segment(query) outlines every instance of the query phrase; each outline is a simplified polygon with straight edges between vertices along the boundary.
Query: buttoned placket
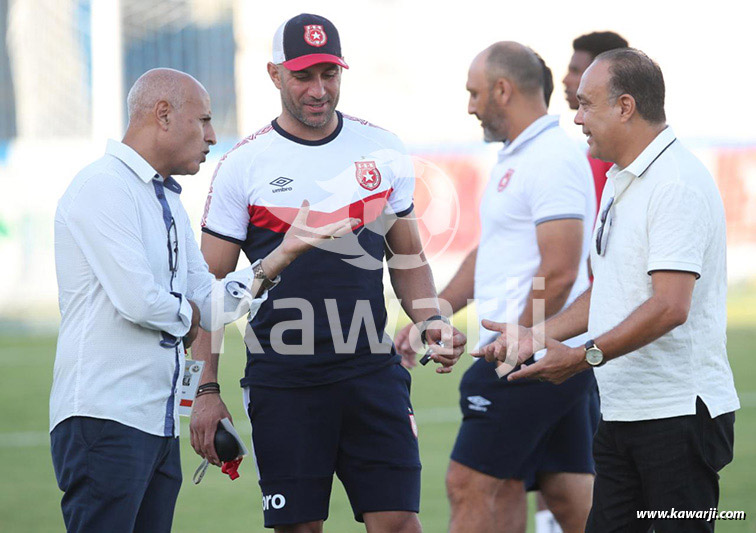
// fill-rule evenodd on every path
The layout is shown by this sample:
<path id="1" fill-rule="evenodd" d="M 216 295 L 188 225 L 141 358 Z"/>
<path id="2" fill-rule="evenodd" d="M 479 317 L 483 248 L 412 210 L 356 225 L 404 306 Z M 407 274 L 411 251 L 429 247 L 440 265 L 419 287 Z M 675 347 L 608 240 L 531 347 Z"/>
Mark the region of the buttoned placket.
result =
<path id="1" fill-rule="evenodd" d="M 171 226 L 175 226 L 175 221 L 166 198 L 164 182 L 157 173 L 152 181 L 156 196 L 161 206 L 163 220 L 166 227 L 169 259 L 169 269 L 171 269 L 170 288 L 171 293 L 179 299 L 179 306 L 183 296 L 173 291 L 173 281 L 175 274 L 171 266 L 172 262 L 178 269 L 178 229 L 176 228 L 177 239 L 175 252 L 171 250 Z M 175 365 L 171 388 L 171 393 L 166 403 L 166 412 L 164 422 L 164 436 L 169 437 L 175 436 L 175 426 L 174 417 L 175 397 L 177 393 L 177 385 L 179 374 L 180 359 L 179 348 L 182 339 L 173 336 L 165 332 L 161 332 L 161 346 L 168 348 L 172 347 L 175 352 Z M 170 256 L 175 253 L 175 257 Z"/>
<path id="2" fill-rule="evenodd" d="M 614 191 L 609 204 L 609 212 L 607 212 L 606 227 L 604 231 L 608 232 L 613 225 L 614 221 L 614 217 L 610 211 L 615 210 L 620 198 L 629 187 L 633 183 L 642 177 L 659 158 L 677 139 L 673 138 L 653 159 L 638 176 L 625 169 L 621 170 L 611 177 L 611 181 Z"/>

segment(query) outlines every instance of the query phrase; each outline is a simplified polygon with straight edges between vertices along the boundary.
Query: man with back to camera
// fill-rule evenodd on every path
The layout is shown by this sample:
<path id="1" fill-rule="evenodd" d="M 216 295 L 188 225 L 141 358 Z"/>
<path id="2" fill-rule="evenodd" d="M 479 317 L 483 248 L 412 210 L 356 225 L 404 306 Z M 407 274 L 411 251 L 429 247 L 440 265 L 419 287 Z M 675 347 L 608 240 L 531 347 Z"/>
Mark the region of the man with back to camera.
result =
<path id="1" fill-rule="evenodd" d="M 210 274 L 197 245 L 180 198 L 181 187 L 171 175 L 196 173 L 216 138 L 211 122 L 210 97 L 200 83 L 188 74 L 170 69 L 154 69 L 139 77 L 128 94 L 129 125 L 122 142 L 108 141 L 106 155 L 79 172 L 60 200 L 55 219 L 55 250 L 61 320 L 50 400 L 51 451 L 57 481 L 64 494 L 61 505 L 67 531 L 170 532 L 175 504 L 181 482 L 177 381 L 184 364 L 184 349 L 190 346 L 200 326 L 211 330 L 250 311 L 253 315 L 263 300 L 260 280 L 255 279 L 252 267 L 231 274 L 220 283 Z M 290 232 L 284 242 L 260 262 L 274 275 L 321 237 L 345 234 L 352 226 L 345 220 L 314 233 L 301 225 Z"/>
<path id="2" fill-rule="evenodd" d="M 579 105 L 576 95 L 582 74 L 596 57 L 603 52 L 615 49 L 628 47 L 628 41 L 618 34 L 611 31 L 602 31 L 581 35 L 572 42 L 573 52 L 568 67 L 568 71 L 562 81 L 565 88 L 565 97 L 570 108 L 576 111 Z M 606 174 L 613 164 L 588 156 L 589 161 L 593 175 L 597 200 L 600 200 L 607 179 Z"/>
<path id="3" fill-rule="evenodd" d="M 587 532 L 647 532 L 652 525 L 656 533 L 714 531 L 715 520 L 638 520 L 638 510 L 707 512 L 717 506 L 719 495 L 718 472 L 732 460 L 734 435 L 734 411 L 740 407 L 726 353 L 726 225 L 722 201 L 711 174 L 680 142 L 667 124 L 664 108 L 665 86 L 661 68 L 640 50 L 620 49 L 600 54 L 583 74 L 577 95 L 580 106 L 575 121 L 587 136 L 591 155 L 613 163 L 591 245 L 591 260 L 595 277 L 593 285 L 566 310 L 536 328 L 502 336 L 480 351 L 489 359 L 505 357 L 507 349 L 517 353 L 519 362 L 544 345 L 548 351 L 543 359 L 509 376 L 511 380 L 534 378 L 558 383 L 593 366 L 600 389 L 602 418 L 593 443 L 597 474 Z M 556 341 L 587 331 L 592 339 L 582 348 L 569 348 Z M 504 324 L 487 324 L 503 332 Z"/>
<path id="4" fill-rule="evenodd" d="M 413 211 L 414 172 L 411 161 L 398 137 L 367 122 L 337 112 L 342 68 L 346 68 L 336 28 L 327 18 L 303 13 L 285 22 L 275 33 L 268 73 L 281 95 L 282 113 L 265 128 L 245 139 L 222 158 L 211 185 L 203 225 L 202 250 L 212 272 L 221 277 L 236 265 L 241 249 L 250 259 L 276 245 L 292 209 L 305 195 L 312 200 L 311 217 L 324 222 L 345 212 L 362 220 L 364 227 L 354 233 L 350 243 L 326 243 L 305 261 L 294 262 L 283 276 L 281 286 L 269 297 L 251 323 L 256 339 L 247 343 L 248 360 L 242 385 L 253 431 L 252 436 L 262 492 L 265 526 L 280 532 L 320 532 L 327 517 L 334 471 L 343 482 L 355 515 L 371 532 L 404 533 L 419 531 L 420 464 L 415 423 L 409 396 L 410 379 L 384 330 L 386 319 L 382 279 L 384 251 L 388 256 L 393 289 L 416 324 L 413 335 L 433 341 L 438 373 L 448 373 L 464 349 L 465 336 L 453 329 L 439 311 L 430 269 L 425 263 Z M 219 395 L 206 395 L 197 400 L 191 425 L 193 449 L 212 462 L 218 462 L 211 439 L 218 419 L 229 415 Z M 197 340 L 196 358 L 204 359 L 212 372 L 202 379 L 216 380 L 218 353 L 208 334 Z M 423 308 L 412 305 L 426 299 Z"/>
<path id="5" fill-rule="evenodd" d="M 449 302 L 454 312 L 464 308 L 474 296 L 478 313 L 483 317 L 512 316 L 522 324 L 533 324 L 534 306 L 543 300 L 546 317 L 554 314 L 580 294 L 588 285 L 586 256 L 591 227 L 583 222 L 593 220 L 595 209 L 589 167 L 584 156 L 558 125 L 558 118 L 546 114 L 544 67 L 531 50 L 514 42 L 500 42 L 479 53 L 469 69 L 467 89 L 470 94 L 468 112 L 479 117 L 487 142 L 505 142 L 481 203 L 482 234 L 479 246 L 470 253 L 439 298 Z M 563 389 L 538 382 L 515 387 L 497 377 L 494 364 L 478 361 L 466 373 L 460 385 L 463 420 L 447 472 L 447 489 L 451 505 L 450 532 L 526 531 L 526 489 L 539 489 L 566 531 L 582 531 L 589 511 L 593 468 L 589 445 L 594 425 L 590 417 L 592 377 L 586 373 Z M 491 332 L 481 329 L 481 343 L 490 342 Z M 415 356 L 400 343 L 406 355 Z"/>

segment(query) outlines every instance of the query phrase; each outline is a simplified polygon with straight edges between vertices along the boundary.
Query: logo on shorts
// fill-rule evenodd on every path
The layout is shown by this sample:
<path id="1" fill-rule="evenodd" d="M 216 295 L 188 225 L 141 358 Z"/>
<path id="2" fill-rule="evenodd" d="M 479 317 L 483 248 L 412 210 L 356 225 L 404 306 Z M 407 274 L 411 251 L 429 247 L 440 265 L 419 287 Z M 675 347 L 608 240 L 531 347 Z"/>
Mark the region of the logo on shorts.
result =
<path id="1" fill-rule="evenodd" d="M 284 192 L 293 190 L 293 188 L 287 186 L 294 181 L 293 179 L 287 178 L 282 176 L 277 178 L 270 182 L 270 184 L 277 188 L 272 190 L 273 193 Z"/>
<path id="2" fill-rule="evenodd" d="M 418 438 L 418 427 L 413 413 L 411 408 L 408 408 L 409 414 L 408 414 L 410 422 L 411 428 L 416 439 Z"/>
<path id="3" fill-rule="evenodd" d="M 468 396 L 467 399 L 469 403 L 468 408 L 472 410 L 483 412 L 487 411 L 488 407 L 492 402 L 485 398 L 481 396 Z"/>
<path id="4" fill-rule="evenodd" d="M 306 25 L 304 28 L 304 38 L 307 43 L 311 46 L 317 47 L 321 47 L 325 45 L 327 41 L 327 36 L 324 30 L 322 25 Z"/>
<path id="5" fill-rule="evenodd" d="M 262 499 L 262 503 L 263 511 L 267 511 L 271 509 L 277 510 L 281 509 L 285 506 L 286 502 L 285 497 L 281 494 L 275 494 L 273 495 L 263 495 Z"/>
<path id="6" fill-rule="evenodd" d="M 356 170 L 356 178 L 359 184 L 364 188 L 371 191 L 376 189 L 381 184 L 381 175 L 376 165 L 375 161 L 364 161 L 360 162 L 355 162 Z"/>
<path id="7" fill-rule="evenodd" d="M 507 186 L 514 172 L 514 169 L 509 168 L 501 178 L 498 185 L 497 190 L 498 192 L 502 192 Z"/>

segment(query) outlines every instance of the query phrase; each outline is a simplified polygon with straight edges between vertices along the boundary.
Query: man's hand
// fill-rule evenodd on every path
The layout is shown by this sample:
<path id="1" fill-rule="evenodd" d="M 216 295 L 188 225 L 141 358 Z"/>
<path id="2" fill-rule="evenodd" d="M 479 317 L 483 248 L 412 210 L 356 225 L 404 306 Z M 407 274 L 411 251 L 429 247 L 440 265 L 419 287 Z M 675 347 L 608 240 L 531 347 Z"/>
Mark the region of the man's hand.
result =
<path id="1" fill-rule="evenodd" d="M 293 259 L 314 247 L 321 241 L 340 237 L 350 232 L 362 222 L 357 218 L 346 218 L 336 222 L 319 227 L 312 227 L 306 224 L 310 209 L 310 203 L 305 199 L 284 237 L 281 247 L 282 252 Z"/>
<path id="2" fill-rule="evenodd" d="M 304 200 L 295 218 L 291 223 L 290 227 L 285 234 L 281 244 L 266 256 L 262 261 L 262 267 L 268 278 L 273 279 L 298 257 L 316 246 L 319 242 L 340 237 L 349 233 L 362 222 L 358 218 L 349 218 L 319 227 L 308 226 L 307 221 L 310 209 L 308 200 Z"/>
<path id="3" fill-rule="evenodd" d="M 412 347 L 410 341 L 410 334 L 414 325 L 415 324 L 410 323 L 400 330 L 396 335 L 394 339 L 394 342 L 397 352 L 401 355 L 402 359 L 401 364 L 409 370 L 417 366 L 416 357 L 416 352 Z"/>
<path id="4" fill-rule="evenodd" d="M 425 336 L 429 347 L 432 351 L 431 359 L 435 362 L 441 364 L 436 369 L 436 373 L 450 373 L 453 366 L 464 352 L 467 340 L 466 336 L 446 322 L 438 320 L 429 323 L 425 330 L 426 334 Z M 443 342 L 443 346 L 439 345 L 439 341 Z"/>
<path id="5" fill-rule="evenodd" d="M 589 369 L 590 366 L 585 359 L 585 351 L 583 347 L 572 348 L 552 339 L 547 338 L 545 343 L 547 351 L 545 356 L 537 362 L 527 366 L 522 366 L 520 370 L 514 372 L 507 377 L 509 381 L 527 378 L 550 382 L 556 384 L 560 384 L 579 372 Z"/>
<path id="6" fill-rule="evenodd" d="M 481 323 L 485 329 L 502 333 L 491 343 L 481 347 L 476 351 L 470 354 L 474 357 L 483 357 L 489 362 L 499 361 L 513 367 L 521 364 L 528 359 L 537 351 L 541 350 L 544 346 L 544 341 L 541 329 L 534 332 L 535 330 L 514 324 L 500 323 L 482 319 Z"/>
<path id="7" fill-rule="evenodd" d="M 189 303 L 192 309 L 192 315 L 191 324 L 190 328 L 188 332 L 183 338 L 184 348 L 189 348 L 193 342 L 197 335 L 199 329 L 200 317 L 200 311 L 197 305 L 193 301 L 189 300 Z"/>
<path id="8" fill-rule="evenodd" d="M 222 466 L 218 457 L 214 445 L 214 438 L 218 423 L 221 419 L 226 418 L 233 420 L 219 394 L 205 394 L 195 399 L 195 403 L 192 412 L 190 426 L 191 444 L 196 453 L 214 465 Z"/>

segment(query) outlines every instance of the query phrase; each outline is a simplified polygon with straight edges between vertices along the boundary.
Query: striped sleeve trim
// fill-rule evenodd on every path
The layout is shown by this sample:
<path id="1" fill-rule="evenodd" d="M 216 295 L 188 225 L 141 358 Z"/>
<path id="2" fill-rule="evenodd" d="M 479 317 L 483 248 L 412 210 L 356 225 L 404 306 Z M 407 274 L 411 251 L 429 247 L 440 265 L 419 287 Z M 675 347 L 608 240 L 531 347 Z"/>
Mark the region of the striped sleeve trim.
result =
<path id="1" fill-rule="evenodd" d="M 413 211 L 414 207 L 414 203 L 411 203 L 409 207 L 399 212 L 398 212 L 394 214 L 398 217 L 404 217 L 408 215 Z"/>
<path id="2" fill-rule="evenodd" d="M 573 219 L 584 220 L 584 216 L 581 214 L 561 214 L 559 215 L 555 215 L 544 217 L 535 221 L 535 225 L 541 224 L 545 222 L 568 219 Z"/>

